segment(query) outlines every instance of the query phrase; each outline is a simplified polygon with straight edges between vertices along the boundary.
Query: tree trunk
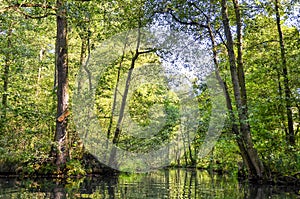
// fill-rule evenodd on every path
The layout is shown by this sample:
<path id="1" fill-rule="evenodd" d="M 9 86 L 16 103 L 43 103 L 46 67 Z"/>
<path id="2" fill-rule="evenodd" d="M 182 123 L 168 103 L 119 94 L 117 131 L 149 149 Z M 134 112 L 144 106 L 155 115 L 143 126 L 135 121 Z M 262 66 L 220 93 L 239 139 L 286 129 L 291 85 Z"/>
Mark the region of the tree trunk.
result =
<path id="1" fill-rule="evenodd" d="M 137 44 L 134 56 L 133 56 L 131 61 L 131 65 L 128 72 L 125 87 L 124 92 L 122 98 L 119 116 L 117 123 L 116 129 L 114 133 L 113 140 L 113 144 L 117 144 L 118 142 L 119 137 L 122 130 L 122 126 L 125 108 L 130 85 L 131 79 L 132 74 L 135 67 L 135 63 L 137 60 L 140 54 L 139 50 L 140 46 L 140 40 L 141 36 L 140 27 L 138 30 L 137 40 Z M 110 165 L 114 164 L 117 165 L 115 158 L 116 156 L 116 151 L 115 147 L 111 150 L 109 162 Z"/>
<path id="2" fill-rule="evenodd" d="M 183 142 L 183 153 L 185 162 L 185 166 L 189 165 L 188 164 L 188 159 L 187 155 L 186 142 L 185 135 L 182 131 L 181 134 Z"/>
<path id="3" fill-rule="evenodd" d="M 193 167 L 196 166 L 196 161 L 197 163 L 196 158 L 196 156 L 194 159 L 192 150 L 191 145 L 192 143 L 190 142 L 192 142 L 190 137 L 189 134 L 190 133 L 187 133 L 188 147 L 187 146 L 188 150 L 188 153 L 191 164 L 189 164 Z"/>
<path id="4" fill-rule="evenodd" d="M 131 65 L 130 69 L 129 69 L 126 81 L 125 88 L 122 98 L 119 116 L 116 129 L 114 133 L 113 140 L 113 144 L 117 144 L 119 139 L 120 134 L 122 130 L 122 126 L 124 115 L 125 108 L 130 85 L 132 73 L 134 69 L 136 60 L 137 60 L 138 56 L 138 49 L 137 51 L 133 58 L 132 57 Z M 117 165 L 115 158 L 116 156 L 116 150 L 114 147 L 111 152 L 109 161 L 109 165 L 113 165 L 111 164 Z"/>
<path id="5" fill-rule="evenodd" d="M 136 47 L 135 52 L 131 60 L 131 64 L 128 72 L 126 81 L 125 86 L 124 92 L 122 96 L 122 98 L 120 110 L 116 128 L 116 130 L 115 130 L 112 142 L 113 144 L 117 145 L 119 140 L 119 137 L 122 131 L 122 125 L 124 117 L 124 113 L 127 101 L 128 94 L 132 78 L 132 74 L 135 67 L 136 62 L 139 56 L 139 55 L 152 52 L 155 50 L 142 51 L 142 52 L 139 51 L 141 39 L 141 31 L 140 29 L 141 25 L 139 20 L 139 25 L 137 39 L 137 43 Z M 115 159 L 116 155 L 116 148 L 114 147 L 111 152 L 110 155 L 109 161 L 109 165 L 112 165 L 117 166 L 117 163 Z M 125 52 L 125 48 L 124 51 L 122 52 Z"/>
<path id="6" fill-rule="evenodd" d="M 236 60 L 234 51 L 234 47 L 232 35 L 230 28 L 229 20 L 227 10 L 227 4 L 226 0 L 221 0 L 222 8 L 222 18 L 225 34 L 227 41 L 227 48 L 229 60 L 231 76 L 231 79 L 233 86 L 235 101 L 238 112 L 239 129 L 239 133 L 237 136 L 237 141 L 244 161 L 247 167 L 249 174 L 249 179 L 263 179 L 264 170 L 263 166 L 253 145 L 252 140 L 248 118 L 247 110 L 243 103 L 247 104 L 246 99 L 243 99 L 242 92 L 244 85 L 240 85 L 240 82 L 236 65 Z M 242 60 L 242 56 L 240 59 Z"/>
<path id="7" fill-rule="evenodd" d="M 281 69 L 279 68 L 277 68 L 277 76 L 278 86 L 279 102 L 277 108 L 278 106 L 277 110 L 278 108 L 278 114 L 280 115 L 281 123 L 282 128 L 284 129 L 285 135 L 288 135 L 288 130 L 285 124 L 286 118 L 285 119 L 284 107 L 282 103 L 283 101 L 283 94 L 282 90 L 281 81 L 280 79 L 281 75 L 279 70 Z"/>
<path id="8" fill-rule="evenodd" d="M 113 103 L 112 104 L 111 114 L 109 120 L 109 124 L 107 132 L 106 148 L 108 148 L 110 136 L 111 136 L 111 132 L 113 125 L 113 121 L 115 113 L 116 105 L 117 107 L 117 95 L 119 87 L 119 84 L 121 72 L 123 61 L 125 57 L 125 52 L 127 44 L 125 43 L 123 50 L 123 52 L 119 65 L 117 73 L 117 78 L 114 91 Z M 104 159 L 106 160 L 106 152 L 104 155 Z"/>
<path id="9" fill-rule="evenodd" d="M 291 107 L 291 92 L 289 86 L 289 82 L 287 66 L 285 49 L 283 35 L 281 27 L 281 22 L 279 10 L 279 4 L 278 0 L 275 0 L 275 4 L 276 20 L 277 27 L 280 45 L 281 55 L 282 69 L 282 73 L 284 81 L 283 82 L 284 86 L 285 98 L 286 107 L 288 124 L 288 133 L 286 136 L 287 140 L 290 145 L 295 145 L 295 135 L 293 125 L 293 119 Z"/>
<path id="10" fill-rule="evenodd" d="M 223 90 L 225 96 L 226 102 L 226 106 L 228 110 L 231 123 L 231 128 L 233 132 L 236 136 L 236 140 L 241 152 L 242 157 L 246 157 L 247 155 L 245 152 L 246 150 L 242 140 L 241 136 L 239 136 L 240 133 L 236 117 L 233 111 L 232 102 L 232 100 L 229 93 L 227 84 L 226 83 L 222 78 L 220 74 L 218 61 L 217 58 L 217 53 L 216 46 L 217 46 L 216 42 L 210 23 L 208 23 L 208 29 L 210 37 L 210 39 L 212 44 L 213 58 L 215 66 L 215 71 L 216 77 Z"/>
<path id="11" fill-rule="evenodd" d="M 240 88 L 241 90 L 241 98 L 243 106 L 243 108 L 247 113 L 247 99 L 245 82 L 244 67 L 243 60 L 242 55 L 243 57 L 242 50 L 242 24 L 240 10 L 238 0 L 233 0 L 234 7 L 236 19 L 237 33 L 237 50 L 238 54 L 237 59 L 237 70 Z"/>
<path id="12" fill-rule="evenodd" d="M 56 147 L 56 162 L 57 168 L 60 172 L 67 160 L 68 156 L 68 146 L 67 142 L 68 138 L 67 129 L 67 122 L 66 118 L 68 115 L 68 83 L 68 58 L 67 35 L 67 23 L 65 3 L 67 3 L 63 0 L 57 0 L 57 35 L 56 48 L 57 52 L 56 53 L 56 64 L 58 85 L 57 86 L 57 116 L 55 137 Z"/>
<path id="13" fill-rule="evenodd" d="M 107 132 L 107 140 L 109 140 L 112 128 L 113 122 L 113 118 L 114 116 L 117 103 L 117 96 L 120 78 L 122 66 L 125 56 L 125 52 L 127 44 L 128 43 L 125 43 L 119 65 L 117 73 L 117 78 L 115 87 L 114 92 L 113 102 L 112 105 L 111 114 L 110 118 L 109 125 Z"/>

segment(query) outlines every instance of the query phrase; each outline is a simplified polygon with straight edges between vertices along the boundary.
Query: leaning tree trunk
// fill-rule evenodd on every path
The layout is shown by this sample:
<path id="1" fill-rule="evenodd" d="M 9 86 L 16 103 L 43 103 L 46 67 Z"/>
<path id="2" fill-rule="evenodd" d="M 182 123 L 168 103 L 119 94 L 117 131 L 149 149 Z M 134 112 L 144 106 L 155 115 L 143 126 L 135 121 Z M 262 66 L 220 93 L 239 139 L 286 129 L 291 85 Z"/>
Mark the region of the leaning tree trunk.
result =
<path id="1" fill-rule="evenodd" d="M 235 101 L 238 112 L 239 130 L 239 135 L 236 137 L 239 137 L 238 142 L 242 157 L 247 167 L 249 175 L 249 179 L 263 179 L 264 170 L 263 166 L 253 145 L 251 136 L 250 127 L 248 120 L 247 108 L 242 104 L 247 104 L 246 98 L 245 100 L 242 93 L 244 89 L 245 92 L 245 85 L 240 85 L 240 81 L 236 64 L 236 60 L 234 51 L 234 47 L 232 35 L 230 28 L 229 20 L 227 10 L 227 4 L 226 0 L 222 0 L 222 18 L 225 34 L 227 41 L 227 48 L 229 60 L 231 76 L 231 79 L 233 86 Z"/>
<path id="2" fill-rule="evenodd" d="M 59 172 L 65 164 L 68 157 L 68 146 L 67 142 L 68 138 L 67 129 L 67 122 L 66 118 L 69 114 L 68 109 L 68 65 L 68 59 L 67 36 L 67 20 L 66 15 L 65 0 L 57 0 L 57 25 L 56 58 L 57 80 L 58 81 L 57 88 L 57 116 L 55 137 L 56 147 L 56 164 Z"/>
<path id="3" fill-rule="evenodd" d="M 122 97 L 120 111 L 117 123 L 116 129 L 114 133 L 113 140 L 113 144 L 117 144 L 119 140 L 119 137 L 121 133 L 122 129 L 122 125 L 124 117 L 126 102 L 127 104 L 127 99 L 133 71 L 135 67 L 135 64 L 138 58 L 139 54 L 140 36 L 140 30 L 139 28 L 138 37 L 136 51 L 131 61 L 131 66 L 129 69 L 127 76 L 124 92 Z M 110 154 L 109 165 L 115 165 L 119 164 L 116 162 L 116 148 L 113 148 Z"/>
<path id="4" fill-rule="evenodd" d="M 280 45 L 281 56 L 282 68 L 283 80 L 285 96 L 286 112 L 287 110 L 288 129 L 286 137 L 290 145 L 295 145 L 295 134 L 293 126 L 293 119 L 291 105 L 291 96 L 292 96 L 289 85 L 288 71 L 287 68 L 286 56 L 284 43 L 282 30 L 281 27 L 281 22 L 279 10 L 279 4 L 278 0 L 275 0 L 275 4 L 276 20 L 277 27 Z"/>
<path id="5" fill-rule="evenodd" d="M 119 111 L 119 115 L 115 131 L 114 132 L 112 143 L 116 145 L 117 146 L 118 144 L 120 135 L 122 131 L 122 127 L 127 99 L 131 82 L 132 78 L 133 71 L 137 60 L 140 55 L 152 52 L 154 52 L 154 48 L 146 51 L 139 51 L 141 40 L 141 31 L 140 26 L 141 28 L 141 23 L 139 20 L 139 24 L 137 38 L 137 42 L 135 52 L 131 60 L 131 64 L 127 74 L 127 77 L 123 94 L 122 95 L 121 106 Z M 109 161 L 109 165 L 114 165 L 116 168 L 118 165 L 118 163 L 116 159 L 116 148 L 114 147 L 110 153 Z M 123 51 L 124 53 L 125 51 L 126 45 Z"/>
<path id="6" fill-rule="evenodd" d="M 226 104 L 227 109 L 228 109 L 230 121 L 231 121 L 231 126 L 232 132 L 236 135 L 236 139 L 238 146 L 240 149 L 242 157 L 246 157 L 247 156 L 245 146 L 243 140 L 241 136 L 239 136 L 240 133 L 239 128 L 237 123 L 237 119 L 234 113 L 232 104 L 232 100 L 229 93 L 227 84 L 226 83 L 222 78 L 220 74 L 218 61 L 217 58 L 217 52 L 216 48 L 217 46 L 214 34 L 213 33 L 210 23 L 208 21 L 208 30 L 210 38 L 212 45 L 213 59 L 215 66 L 215 74 L 217 79 L 223 90 L 225 96 Z"/>

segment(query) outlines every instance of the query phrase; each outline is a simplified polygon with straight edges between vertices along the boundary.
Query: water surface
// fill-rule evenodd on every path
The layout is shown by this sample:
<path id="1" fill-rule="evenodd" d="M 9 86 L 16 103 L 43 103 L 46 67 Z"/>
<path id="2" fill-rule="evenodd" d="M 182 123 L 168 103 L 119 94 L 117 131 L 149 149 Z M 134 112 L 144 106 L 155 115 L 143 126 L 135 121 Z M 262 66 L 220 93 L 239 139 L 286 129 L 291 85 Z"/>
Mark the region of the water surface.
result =
<path id="1" fill-rule="evenodd" d="M 290 186 L 262 186 L 245 183 L 239 183 L 234 177 L 226 175 L 210 175 L 207 171 L 178 169 L 172 170 L 165 170 L 142 174 L 123 174 L 117 177 L 103 177 L 75 179 L 70 179 L 64 182 L 57 179 L 12 179 L 4 178 L 0 179 L 0 198 L 15 199 L 45 198 L 58 199 L 88 198 L 92 199 L 97 198 L 107 198 L 111 199 L 116 198 L 158 199 L 163 198 L 213 198 L 211 199 L 226 198 L 231 199 L 238 198 L 249 199 L 276 198 L 280 199 L 287 198 L 300 198 L 299 188 Z"/>

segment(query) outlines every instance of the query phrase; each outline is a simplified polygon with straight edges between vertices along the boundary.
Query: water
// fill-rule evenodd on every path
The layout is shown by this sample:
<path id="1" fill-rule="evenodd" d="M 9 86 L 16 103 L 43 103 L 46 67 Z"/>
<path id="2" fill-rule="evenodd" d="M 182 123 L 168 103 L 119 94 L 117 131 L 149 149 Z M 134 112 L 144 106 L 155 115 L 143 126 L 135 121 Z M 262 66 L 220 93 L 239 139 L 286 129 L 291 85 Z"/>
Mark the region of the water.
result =
<path id="1" fill-rule="evenodd" d="M 249 199 L 276 198 L 280 199 L 287 198 L 300 198 L 300 193 L 299 188 L 295 187 L 265 186 L 252 185 L 245 183 L 240 183 L 233 177 L 227 176 L 211 175 L 206 171 L 178 169 L 174 170 L 166 170 L 153 172 L 145 174 L 123 174 L 117 177 L 105 177 L 74 179 L 69 179 L 63 183 L 57 179 L 27 179 L 25 180 L 4 178 L 0 179 L 0 198 L 15 199 L 48 198 L 59 199 L 68 198 L 72 199 L 81 198 L 107 198 L 111 199 L 116 198 L 158 199 L 163 198 L 210 198 L 214 199 L 223 198 L 233 199 L 238 198 Z"/>

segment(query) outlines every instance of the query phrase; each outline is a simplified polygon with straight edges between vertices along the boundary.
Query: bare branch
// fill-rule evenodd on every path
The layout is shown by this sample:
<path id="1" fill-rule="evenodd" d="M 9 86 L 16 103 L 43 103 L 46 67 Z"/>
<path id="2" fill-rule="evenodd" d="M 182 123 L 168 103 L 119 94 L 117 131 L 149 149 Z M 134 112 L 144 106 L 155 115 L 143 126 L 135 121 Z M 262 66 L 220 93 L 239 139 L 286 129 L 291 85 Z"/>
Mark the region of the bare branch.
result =
<path id="1" fill-rule="evenodd" d="M 181 24 L 187 25 L 191 25 L 198 26 L 204 28 L 208 28 L 207 25 L 202 24 L 194 21 L 186 22 L 188 21 L 183 21 L 176 17 L 172 12 L 172 10 L 168 10 L 170 11 L 169 13 L 173 18 L 175 21 Z"/>
<path id="2" fill-rule="evenodd" d="M 215 30 L 215 31 L 217 34 L 217 36 L 218 34 L 223 44 L 225 45 L 226 49 L 228 49 L 227 43 L 225 41 L 222 35 L 219 30 Z"/>
<path id="3" fill-rule="evenodd" d="M 139 52 L 138 51 L 138 55 L 144 54 L 152 52 L 155 52 L 157 50 L 155 49 L 150 49 L 145 51 Z"/>
<path id="4" fill-rule="evenodd" d="M 24 7 L 22 8 L 27 7 L 42 8 L 56 10 L 58 9 L 54 6 L 42 4 L 25 3 L 24 4 L 22 3 L 20 4 L 15 4 L 11 6 L 13 7 L 17 7 L 21 8 Z"/>
<path id="5" fill-rule="evenodd" d="M 193 6 L 202 13 L 207 20 L 208 22 L 210 18 L 210 17 L 204 13 L 202 9 L 198 8 L 200 7 L 198 6 L 193 2 L 192 2 L 189 4 Z"/>

